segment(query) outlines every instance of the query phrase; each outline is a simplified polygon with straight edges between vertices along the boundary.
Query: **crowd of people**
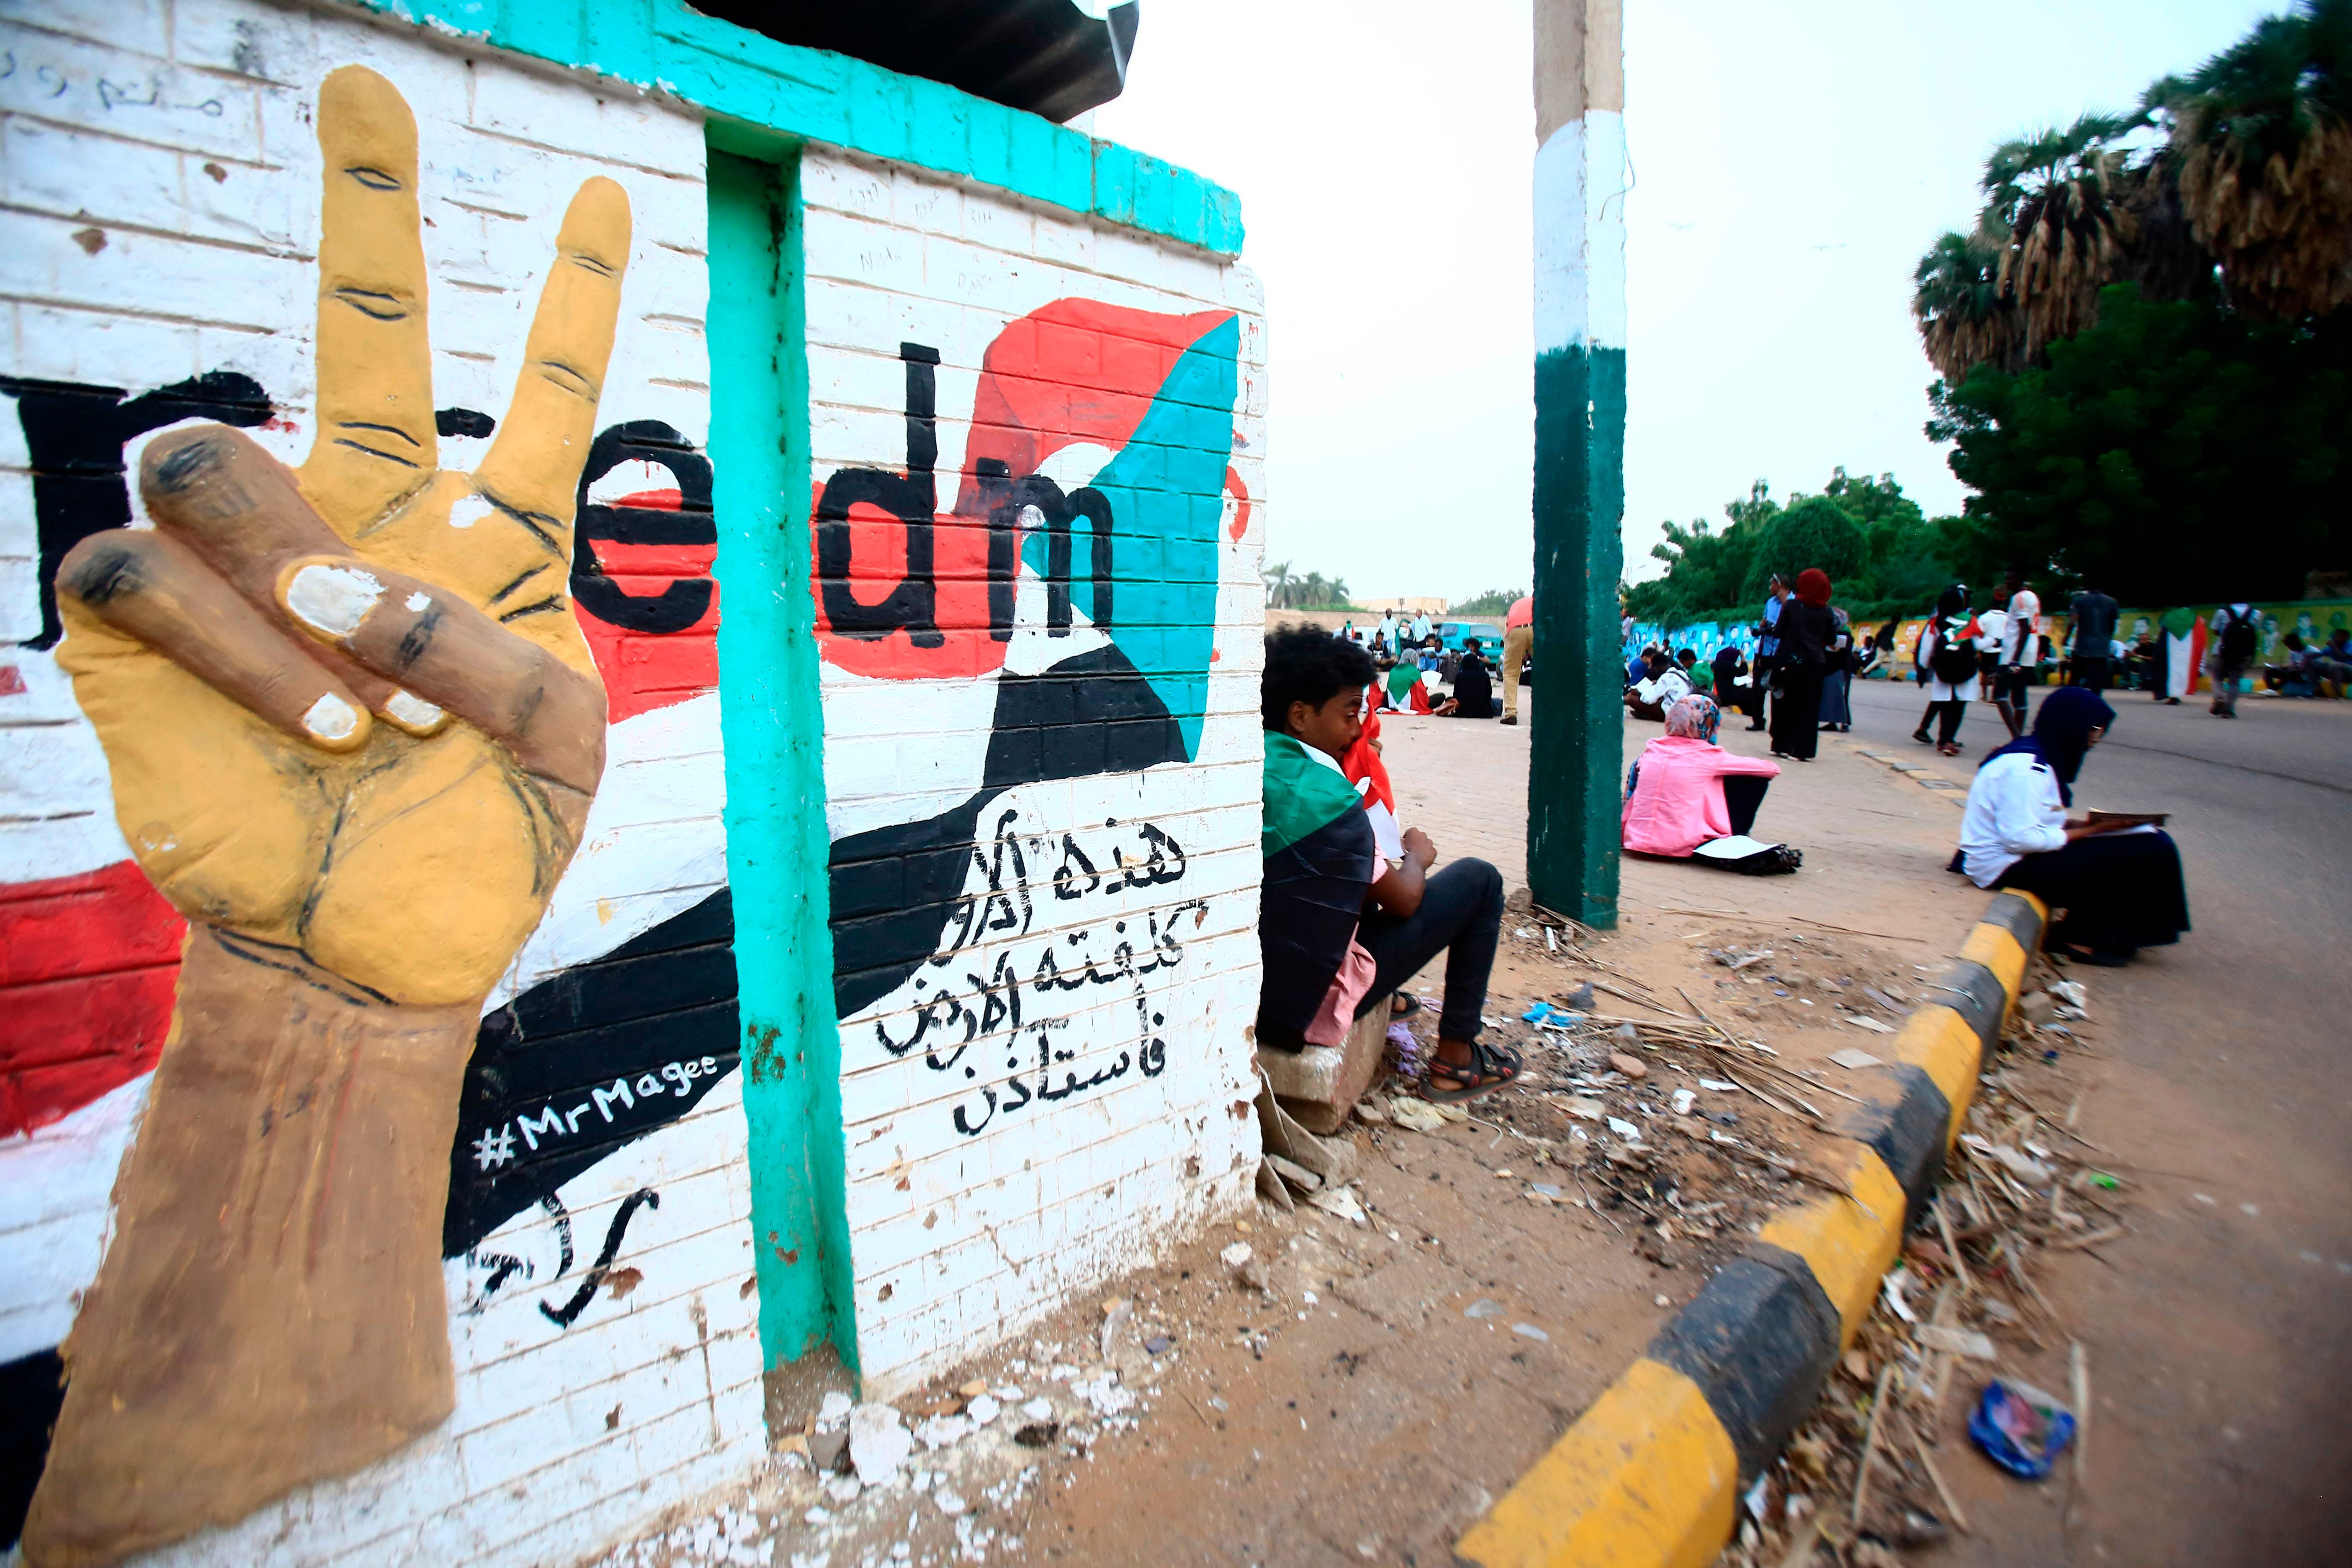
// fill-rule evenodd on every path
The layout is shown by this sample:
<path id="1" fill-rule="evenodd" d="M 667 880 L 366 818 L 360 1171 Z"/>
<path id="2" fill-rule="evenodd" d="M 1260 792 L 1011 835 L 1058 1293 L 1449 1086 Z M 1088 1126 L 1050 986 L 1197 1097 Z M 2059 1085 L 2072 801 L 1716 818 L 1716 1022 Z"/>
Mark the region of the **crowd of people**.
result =
<path id="1" fill-rule="evenodd" d="M 1441 953 L 1446 963 L 1436 1043 L 1424 1060 L 1420 1091 L 1435 1101 L 1469 1100 L 1515 1080 L 1521 1058 L 1483 1037 L 1483 1016 L 1504 906 L 1502 876 L 1487 861 L 1464 858 L 1444 867 L 1427 832 L 1401 823 L 1379 736 L 1384 712 L 1493 719 L 1492 671 L 1477 638 L 1465 639 L 1444 697 L 1432 688 L 1443 647 L 1435 628 L 1389 616 L 1365 637 L 1298 625 L 1267 633 L 1261 692 L 1265 748 L 1260 935 L 1264 968 L 1256 1038 L 1272 1050 L 1338 1046 L 1376 1008 L 1394 1021 L 1423 1007 L 1402 984 Z M 1954 756 L 1968 706 L 1990 696 L 2010 733 L 1975 772 L 1949 869 L 1981 888 L 2029 890 L 2053 911 L 2045 944 L 2078 963 L 2121 965 L 2143 948 L 2176 942 L 2189 927 L 2180 857 L 2161 816 L 2067 815 L 2084 761 L 2117 720 L 2103 692 L 2126 660 L 2113 646 L 2114 601 L 2092 590 L 2074 598 L 2071 683 L 2028 709 L 2028 691 L 2042 654 L 2040 600 L 2013 572 L 1996 607 L 1975 612 L 1964 584 L 1942 592 L 1917 646 L 1915 667 L 1929 701 L 1916 737 Z M 1802 852 L 1754 833 L 1766 794 L 1786 761 L 1814 761 L 1819 732 L 1851 726 L 1850 682 L 1893 649 L 1893 624 L 1857 638 L 1823 572 L 1809 568 L 1790 583 L 1773 578 L 1751 659 L 1729 646 L 1701 665 L 1694 651 L 1649 647 L 1625 669 L 1627 711 L 1664 725 L 1629 770 L 1621 821 L 1624 850 L 1766 876 L 1800 870 Z M 2251 609 L 2236 605 L 2215 616 L 2210 668 L 2224 679 L 2244 674 Z M 2344 684 L 2352 675 L 2345 634 L 2315 655 L 2292 638 L 2289 678 Z M 1770 736 L 1771 760 L 1726 750 L 1719 734 L 1723 708 L 1737 708 Z M 1503 652 L 1514 672 L 1532 642 L 1531 604 L 1514 605 Z"/>
<path id="2" fill-rule="evenodd" d="M 2092 587 L 2074 597 L 2065 659 L 2071 682 L 2029 707 L 2047 650 L 2040 600 L 2021 571 L 2011 571 L 1991 608 L 1974 610 L 1967 585 L 1955 583 L 1940 594 L 1915 647 L 1915 671 L 1927 701 L 1914 738 L 1954 757 L 1969 706 L 1989 700 L 2009 734 L 1974 775 L 1951 869 L 1984 888 L 2016 888 L 2040 895 L 2055 913 L 2047 944 L 2085 963 L 2123 964 L 2141 948 L 2174 942 L 2189 927 L 2179 856 L 2159 816 L 2065 813 L 2084 759 L 2116 721 L 2103 695 L 2126 658 L 2113 637 L 2118 613 L 2114 598 Z M 1831 605 L 1832 584 L 1820 570 L 1805 570 L 1791 585 L 1776 575 L 1758 625 L 1753 661 L 1728 645 L 1702 667 L 1692 651 L 1649 647 L 1626 668 L 1627 712 L 1665 725 L 1629 772 L 1622 819 L 1623 848 L 1635 854 L 1701 860 L 1752 874 L 1793 871 L 1802 864 L 1798 850 L 1752 837 L 1755 819 L 1780 762 L 1736 755 L 1718 743 L 1719 699 L 1749 713 L 1751 731 L 1769 731 L 1774 759 L 1813 761 L 1819 731 L 1851 727 L 1850 682 L 1894 647 L 1895 622 L 1856 641 L 1847 618 Z M 2214 712 L 2230 715 L 2257 643 L 2252 607 L 2238 603 L 2213 615 L 2205 668 L 2214 680 Z M 2352 674 L 2352 637 L 2338 632 L 2327 655 L 2313 656 L 2291 635 L 2284 679 L 2342 685 Z"/>

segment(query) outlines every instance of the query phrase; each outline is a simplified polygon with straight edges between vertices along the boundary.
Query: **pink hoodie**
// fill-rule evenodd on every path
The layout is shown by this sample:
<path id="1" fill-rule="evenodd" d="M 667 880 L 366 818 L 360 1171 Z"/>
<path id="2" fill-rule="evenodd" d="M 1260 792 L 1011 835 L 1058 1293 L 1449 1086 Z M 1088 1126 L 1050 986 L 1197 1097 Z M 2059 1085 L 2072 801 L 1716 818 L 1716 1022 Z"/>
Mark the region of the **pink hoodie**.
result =
<path id="1" fill-rule="evenodd" d="M 1689 856 L 1702 844 L 1731 835 L 1732 829 L 1719 779 L 1728 774 L 1777 777 L 1780 770 L 1773 761 L 1742 756 L 1695 737 L 1664 736 L 1649 741 L 1640 757 L 1638 784 L 1622 815 L 1623 846 L 1626 850 L 1677 858 Z"/>

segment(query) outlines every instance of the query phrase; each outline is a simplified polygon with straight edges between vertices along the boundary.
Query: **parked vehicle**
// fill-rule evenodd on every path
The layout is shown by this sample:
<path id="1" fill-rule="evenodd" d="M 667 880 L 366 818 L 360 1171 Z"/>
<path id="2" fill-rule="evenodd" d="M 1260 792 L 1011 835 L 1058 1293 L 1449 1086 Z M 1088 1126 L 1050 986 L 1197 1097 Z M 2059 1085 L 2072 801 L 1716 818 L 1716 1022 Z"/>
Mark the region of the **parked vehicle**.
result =
<path id="1" fill-rule="evenodd" d="M 1438 623 L 1435 629 L 1441 639 L 1440 673 L 1447 681 L 1451 681 L 1467 639 L 1475 637 L 1479 641 L 1482 654 L 1491 665 L 1498 666 L 1503 636 L 1503 627 L 1491 622 L 1448 620 Z"/>

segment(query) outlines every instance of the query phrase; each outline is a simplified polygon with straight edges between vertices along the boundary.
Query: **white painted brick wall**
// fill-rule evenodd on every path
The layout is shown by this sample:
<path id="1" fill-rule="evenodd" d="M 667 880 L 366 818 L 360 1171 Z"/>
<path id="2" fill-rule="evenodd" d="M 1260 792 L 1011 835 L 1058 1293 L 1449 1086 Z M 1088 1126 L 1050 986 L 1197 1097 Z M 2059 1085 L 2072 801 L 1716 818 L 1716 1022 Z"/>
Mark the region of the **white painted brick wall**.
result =
<path id="1" fill-rule="evenodd" d="M 894 1058 L 876 1034 L 908 1035 L 921 994 L 905 988 L 845 1020 L 843 1087 L 860 1363 L 879 1388 L 902 1387 L 1021 1329 L 1075 1293 L 1147 1258 L 1180 1226 L 1236 1203 L 1253 1177 L 1257 1150 L 1255 1119 L 1234 1109 L 1255 1095 L 1244 1031 L 1256 1011 L 1259 746 L 1257 681 L 1263 619 L 1265 373 L 1259 285 L 1232 262 L 836 151 L 811 149 L 803 163 L 812 434 L 817 481 L 845 466 L 899 469 L 906 454 L 902 341 L 936 347 L 940 506 L 951 508 L 965 461 L 983 354 L 1011 322 L 1055 300 L 1075 298 L 1174 316 L 1230 310 L 1243 318 L 1232 467 L 1251 496 L 1249 528 L 1237 541 L 1222 526 L 1208 715 L 1194 763 L 1013 787 L 985 816 L 1017 807 L 1022 835 L 1105 837 L 1104 822 L 1152 822 L 1184 847 L 1186 876 L 1068 919 L 1042 908 L 1029 931 L 976 942 L 937 975 L 990 972 L 1001 955 L 1034 962 L 1045 947 L 1102 952 L 1117 920 L 1142 930 L 1180 909 L 1183 958 L 1146 983 L 1168 1055 L 1160 1076 L 1130 1071 L 1048 1109 L 1036 1104 L 964 1137 L 952 1121 L 957 1106 L 977 1114 L 977 1090 L 1006 1083 L 1012 1030 L 983 1034 L 943 1072 L 927 1066 L 924 1047 Z M 992 680 L 870 679 L 825 665 L 827 805 L 835 837 L 934 815 L 973 794 L 996 705 Z M 1024 1021 L 1058 1016 L 1076 1056 L 1055 1068 L 1088 1077 L 1136 1047 L 1138 1026 L 1132 995 L 1108 986 L 1024 999 Z"/>
<path id="2" fill-rule="evenodd" d="M 311 360 L 320 173 L 311 114 L 320 80 L 337 65 L 364 63 L 398 85 L 419 121 L 436 403 L 503 415 L 562 210 L 583 178 L 607 174 L 629 191 L 635 237 L 599 423 L 661 418 L 700 445 L 708 433 L 702 130 L 695 120 L 347 13 L 252 0 L 13 0 L 0 11 L 0 373 L 145 390 L 213 370 L 242 371 L 268 389 L 283 419 L 255 435 L 290 462 L 309 450 L 316 379 Z M 535 1208 L 483 1244 L 525 1259 L 532 1272 L 482 1302 L 487 1269 L 459 1258 L 447 1265 L 458 1387 L 457 1414 L 442 1430 L 367 1472 L 303 1491 L 238 1523 L 141 1560 L 179 1565 L 531 1564 L 573 1561 L 680 1500 L 737 1479 L 765 1447 L 741 1109 L 732 1077 L 683 1119 L 593 1167 L 562 1189 L 580 1255 L 563 1277 L 548 1218 Z M 680 911 L 723 885 L 723 773 L 715 698 L 706 695 L 616 724 L 586 845 L 496 1000 Z M 107 1195 L 144 1080 L 37 1132 L 0 1145 L 0 1357 L 54 1345 L 104 1243 Z M 9 648 L 26 691 L 0 699 L 0 882 L 86 872 L 123 858 L 102 755 L 49 654 Z M 0 398 L 0 637 L 14 644 L 38 629 L 30 473 L 13 405 Z M 635 1215 L 620 1260 L 644 1279 L 623 1300 L 600 1291 L 568 1330 L 539 1310 L 572 1296 L 621 1198 L 646 1185 L 661 1202 Z M 443 462 L 470 467 L 485 443 L 450 440 Z"/>

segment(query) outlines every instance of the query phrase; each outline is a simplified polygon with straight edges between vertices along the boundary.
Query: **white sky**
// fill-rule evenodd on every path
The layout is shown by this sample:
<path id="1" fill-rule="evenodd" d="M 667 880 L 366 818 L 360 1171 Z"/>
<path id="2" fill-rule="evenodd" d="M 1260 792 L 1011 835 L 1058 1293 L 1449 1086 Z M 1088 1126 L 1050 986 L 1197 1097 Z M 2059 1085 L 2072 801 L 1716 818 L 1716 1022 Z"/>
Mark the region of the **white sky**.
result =
<path id="1" fill-rule="evenodd" d="M 1777 495 L 1820 489 L 1834 468 L 1894 475 L 1932 513 L 1958 510 L 1964 491 L 1922 432 L 1931 376 L 1908 317 L 1911 270 L 1933 237 L 1972 218 L 1983 157 L 1996 142 L 2092 109 L 2127 109 L 2156 76 L 2193 68 L 2285 0 L 1989 0 L 1961 9 L 1895 0 L 1626 0 L 1630 388 L 1624 549 L 1629 577 L 1654 576 L 1661 521 L 1710 518 L 1762 477 Z M 1529 581 L 1531 34 L 1528 0 L 1462 0 L 1449 7 L 1372 0 L 1147 0 L 1127 92 L 1096 112 L 1094 132 L 1190 167 L 1241 193 L 1245 259 L 1266 283 L 1271 350 L 1268 559 L 1343 578 L 1357 595 L 1436 593 L 1456 597 Z"/>

